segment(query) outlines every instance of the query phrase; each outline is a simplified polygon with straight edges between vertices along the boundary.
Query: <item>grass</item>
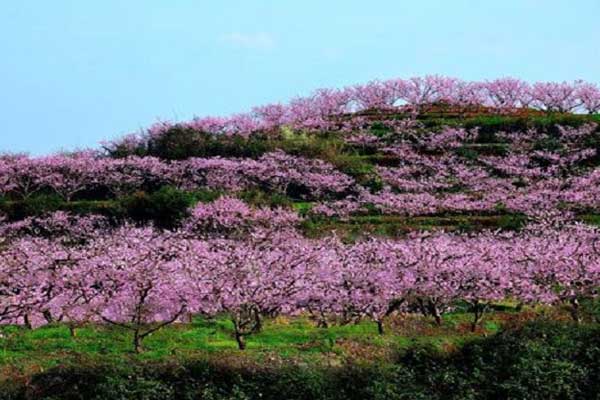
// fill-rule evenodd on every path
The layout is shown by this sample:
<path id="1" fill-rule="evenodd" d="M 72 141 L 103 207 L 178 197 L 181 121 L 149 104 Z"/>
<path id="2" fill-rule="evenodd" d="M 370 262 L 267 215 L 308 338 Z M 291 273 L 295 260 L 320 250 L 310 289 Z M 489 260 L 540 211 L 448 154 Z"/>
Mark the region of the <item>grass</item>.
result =
<path id="1" fill-rule="evenodd" d="M 584 214 L 580 216 L 580 219 L 584 222 L 591 225 L 600 226 L 600 215 L 596 214 Z"/>
<path id="2" fill-rule="evenodd" d="M 334 218 L 318 218 L 305 221 L 302 226 L 304 233 L 309 237 L 321 237 L 334 231 L 339 235 L 349 240 L 369 234 L 373 235 L 394 237 L 401 236 L 409 232 L 417 230 L 427 230 L 442 229 L 448 231 L 473 231 L 485 229 L 493 229 L 516 230 L 521 229 L 527 218 L 519 214 L 500 214 L 496 215 L 450 215 L 430 216 L 408 217 L 396 215 L 366 215 L 352 216 L 347 221 Z M 306 209 L 307 205 L 303 204 L 301 209 Z"/>
<path id="3" fill-rule="evenodd" d="M 550 129 L 555 129 L 556 125 L 572 126 L 576 127 L 589 122 L 600 123 L 600 114 L 589 115 L 579 114 L 569 114 L 551 113 L 551 114 L 519 116 L 483 115 L 474 117 L 460 118 L 442 118 L 434 116 L 421 116 L 420 121 L 428 128 L 434 128 L 444 126 L 463 126 L 467 129 L 479 128 L 480 133 L 487 134 L 503 131 L 525 131 L 529 128 Z"/>
<path id="4" fill-rule="evenodd" d="M 344 325 L 333 325 L 328 328 L 318 328 L 306 317 L 272 319 L 265 321 L 263 331 L 247 337 L 247 349 L 243 352 L 237 350 L 231 322 L 225 317 L 208 320 L 197 317 L 190 323 L 171 325 L 150 335 L 144 342 L 144 351 L 140 354 L 133 354 L 130 332 L 121 328 L 102 325 L 88 325 L 78 328 L 76 337 L 72 337 L 66 325 L 52 324 L 32 330 L 11 326 L 3 327 L 0 342 L 0 379 L 8 371 L 40 371 L 69 362 L 87 360 L 118 363 L 145 361 L 162 361 L 211 357 L 232 357 L 258 360 L 269 357 L 296 362 L 322 364 L 341 363 L 347 359 L 374 360 L 383 362 L 398 351 L 419 344 L 427 344 L 441 349 L 456 347 L 482 334 L 490 334 L 498 330 L 503 319 L 515 311 L 504 311 L 490 314 L 481 331 L 474 335 L 467 331 L 470 315 L 462 312 L 446 315 L 443 326 L 437 328 L 431 320 L 419 317 L 403 319 L 390 319 L 386 324 L 386 334 L 379 335 L 375 324 L 369 321 Z"/>

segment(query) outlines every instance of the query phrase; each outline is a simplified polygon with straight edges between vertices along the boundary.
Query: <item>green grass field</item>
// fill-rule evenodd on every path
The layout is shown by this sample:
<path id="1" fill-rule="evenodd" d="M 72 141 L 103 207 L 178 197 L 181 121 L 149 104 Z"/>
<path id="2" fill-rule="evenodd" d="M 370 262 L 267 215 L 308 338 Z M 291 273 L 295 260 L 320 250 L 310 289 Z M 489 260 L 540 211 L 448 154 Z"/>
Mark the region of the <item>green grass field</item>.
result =
<path id="1" fill-rule="evenodd" d="M 366 320 L 357 324 L 333 325 L 328 328 L 316 328 L 313 322 L 303 317 L 289 319 L 281 318 L 266 320 L 262 331 L 248 337 L 246 351 L 238 351 L 231 322 L 224 317 L 208 321 L 198 317 L 190 323 L 174 324 L 152 334 L 144 340 L 144 351 L 140 354 L 132 353 L 131 332 L 122 328 L 103 325 L 88 325 L 76 329 L 76 336 L 72 337 L 67 325 L 53 324 L 30 330 L 12 326 L 3 328 L 0 343 L 0 367 L 6 371 L 14 368 L 23 371 L 44 369 L 70 361 L 76 361 L 83 358 L 108 361 L 147 360 L 163 360 L 200 357 L 221 357 L 226 355 L 256 359 L 271 356 L 284 360 L 299 361 L 320 364 L 341 363 L 348 359 L 374 360 L 385 361 L 386 356 L 419 343 L 431 344 L 443 349 L 453 348 L 470 339 L 496 332 L 504 321 L 515 312 L 496 312 L 489 315 L 477 333 L 468 333 L 469 315 L 460 313 L 446 315 L 442 327 L 435 326 L 432 320 L 414 317 L 394 318 L 387 321 L 385 335 L 379 335 L 375 324 Z"/>

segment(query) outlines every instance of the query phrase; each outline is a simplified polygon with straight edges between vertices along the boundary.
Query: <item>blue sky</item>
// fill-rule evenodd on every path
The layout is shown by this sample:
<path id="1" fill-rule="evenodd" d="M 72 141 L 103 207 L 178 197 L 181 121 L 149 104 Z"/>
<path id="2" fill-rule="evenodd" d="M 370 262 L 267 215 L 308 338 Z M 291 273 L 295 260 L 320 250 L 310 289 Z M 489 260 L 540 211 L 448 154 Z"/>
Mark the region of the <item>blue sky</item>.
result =
<path id="1" fill-rule="evenodd" d="M 405 1 L 313 0 L 88 0 L 18 0 L 0 4 L 0 151 L 24 151 L 34 154 L 96 146 L 100 140 L 117 137 L 158 120 L 182 120 L 198 115 L 222 115 L 247 110 L 252 106 L 306 94 L 319 87 L 337 87 L 371 80 L 438 73 L 473 80 L 513 75 L 528 80 L 586 80 L 600 83 L 600 2 L 596 0 L 506 0 L 498 1 L 436 0 Z"/>

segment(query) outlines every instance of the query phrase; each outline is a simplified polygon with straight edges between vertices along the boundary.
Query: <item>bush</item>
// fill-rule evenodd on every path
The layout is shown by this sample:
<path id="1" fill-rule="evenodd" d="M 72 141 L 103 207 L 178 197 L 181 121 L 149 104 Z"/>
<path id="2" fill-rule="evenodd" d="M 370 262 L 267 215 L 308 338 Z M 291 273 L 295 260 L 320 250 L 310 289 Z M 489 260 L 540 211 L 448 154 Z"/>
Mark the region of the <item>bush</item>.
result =
<path id="1" fill-rule="evenodd" d="M 149 194 L 145 192 L 139 192 L 123 198 L 119 200 L 120 205 L 124 211 L 125 216 L 139 222 L 146 222 L 151 221 L 157 226 L 163 228 L 173 228 L 179 225 L 182 219 L 188 215 L 188 208 L 193 204 L 193 196 L 190 194 L 171 187 L 163 187 L 157 191 Z"/>
<path id="2" fill-rule="evenodd" d="M 508 230 L 517 231 L 523 228 L 527 222 L 527 217 L 523 215 L 517 214 L 507 214 L 501 216 L 498 220 L 497 227 L 503 230 Z"/>
<path id="3" fill-rule="evenodd" d="M 521 328 L 506 330 L 490 338 L 480 340 L 466 344 L 461 350 L 449 356 L 441 354 L 436 350 L 428 348 L 420 348 L 412 349 L 399 359 L 399 364 L 411 369 L 418 384 L 423 388 L 436 388 L 434 398 L 447 399 L 584 399 L 595 398 L 600 386 L 596 379 L 600 366 L 600 343 L 598 327 L 583 326 L 539 321 L 528 324 Z"/>
<path id="4" fill-rule="evenodd" d="M 194 202 L 210 203 L 210 202 L 214 201 L 225 194 L 224 192 L 215 190 L 216 191 L 208 190 L 194 190 L 196 191 L 190 192 L 190 196 L 193 198 Z"/>
<path id="5" fill-rule="evenodd" d="M 260 134 L 254 134 L 249 137 L 218 135 L 198 131 L 182 126 L 176 125 L 157 137 L 149 141 L 147 153 L 152 156 L 170 160 L 180 160 L 192 157 L 212 157 L 216 156 L 231 157 L 249 157 L 256 158 L 267 152 L 273 150 L 268 140 Z"/>
<path id="6" fill-rule="evenodd" d="M 591 327 L 551 322 L 534 322 L 514 331 L 507 331 L 485 341 L 465 346 L 461 357 L 455 362 L 470 365 L 471 371 L 478 371 L 482 379 L 481 394 L 488 392 L 487 398 L 562 399 L 591 398 L 591 394 L 598 393 L 599 385 L 593 376 L 598 373 L 600 365 L 600 344 L 598 327 Z"/>
<path id="7" fill-rule="evenodd" d="M 35 216 L 59 210 L 64 202 L 61 197 L 55 194 L 43 194 L 30 197 L 24 200 L 11 202 L 5 201 L 0 202 L 0 210 L 7 214 L 8 218 L 12 220 L 20 220 L 30 216 Z"/>
<path id="8" fill-rule="evenodd" d="M 461 146 L 455 150 L 455 152 L 458 156 L 470 161 L 477 161 L 479 157 L 479 153 L 477 151 L 470 147 L 465 146 Z"/>
<path id="9" fill-rule="evenodd" d="M 346 151 L 348 146 L 338 134 L 329 133 L 311 134 L 304 134 L 293 133 L 284 135 L 281 139 L 273 142 L 274 147 L 282 150 L 286 153 L 295 156 L 309 158 L 319 158 L 333 163 L 336 157 L 342 154 Z"/>
<path id="10" fill-rule="evenodd" d="M 270 193 L 257 189 L 253 189 L 251 190 L 247 190 L 239 193 L 238 197 L 245 202 L 252 205 L 257 206 L 267 206 L 271 208 L 278 207 L 291 207 L 293 203 L 291 198 L 283 194 L 277 193 L 276 192 Z"/>

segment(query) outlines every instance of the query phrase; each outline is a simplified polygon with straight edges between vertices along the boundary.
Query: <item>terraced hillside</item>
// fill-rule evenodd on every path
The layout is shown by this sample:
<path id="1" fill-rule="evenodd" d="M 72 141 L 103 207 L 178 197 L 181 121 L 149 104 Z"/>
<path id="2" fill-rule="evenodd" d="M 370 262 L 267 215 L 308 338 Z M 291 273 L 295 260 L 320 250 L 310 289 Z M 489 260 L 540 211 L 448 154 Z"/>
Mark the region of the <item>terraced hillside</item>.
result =
<path id="1" fill-rule="evenodd" d="M 353 238 L 359 232 L 395 236 L 417 229 L 469 230 L 486 228 L 517 229 L 530 217 L 546 212 L 568 212 L 578 219 L 594 221 L 596 211 L 598 116 L 559 114 L 526 117 L 483 115 L 461 119 L 430 118 L 425 114 L 415 120 L 403 121 L 406 125 L 397 132 L 381 122 L 364 131 L 304 133 L 284 130 L 276 135 L 253 135 L 249 137 L 219 137 L 175 126 L 147 145 L 148 149 L 136 149 L 127 157 L 121 148 L 110 153 L 120 157 L 100 157 L 91 151 L 73 155 L 56 155 L 35 159 L 17 156 L 5 156 L 2 163 L 5 196 L 0 204 L 0 209 L 13 221 L 58 210 L 80 214 L 95 213 L 118 219 L 130 218 L 174 226 L 185 216 L 187 208 L 197 201 L 209 202 L 223 195 L 234 196 L 256 206 L 281 206 L 299 212 L 305 233 L 311 236 L 327 234 L 333 230 Z M 167 195 L 178 199 L 174 206 L 160 204 Z"/>
<path id="2" fill-rule="evenodd" d="M 584 82 L 531 84 L 512 79 L 473 83 L 438 76 L 381 82 L 337 90 L 321 90 L 309 97 L 253 109 L 251 113 L 156 125 L 93 150 L 37 157 L 15 154 L 0 155 L 0 365 L 1 398 L 108 398 L 112 397 L 240 399 L 253 398 L 513 398 L 542 391 L 544 398 L 584 398 L 597 390 L 599 310 L 597 296 L 600 285 L 600 188 L 600 89 Z"/>

